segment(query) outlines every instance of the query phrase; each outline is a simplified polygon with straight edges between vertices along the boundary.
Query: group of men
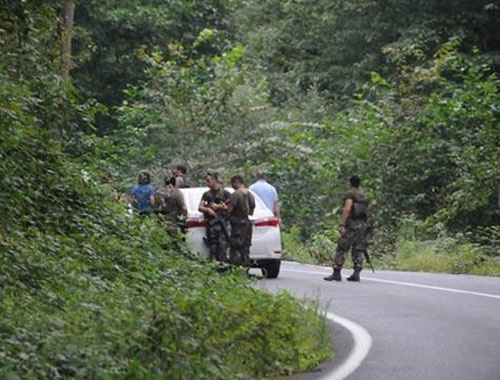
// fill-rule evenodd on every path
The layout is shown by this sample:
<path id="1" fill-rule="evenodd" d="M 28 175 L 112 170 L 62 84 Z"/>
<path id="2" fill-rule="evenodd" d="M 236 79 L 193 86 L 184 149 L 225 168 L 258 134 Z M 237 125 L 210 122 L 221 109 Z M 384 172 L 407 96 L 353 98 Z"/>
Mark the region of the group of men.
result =
<path id="1" fill-rule="evenodd" d="M 206 225 L 206 240 L 209 250 L 209 257 L 214 260 L 250 267 L 250 249 L 252 237 L 252 226 L 249 216 L 253 214 L 255 207 L 255 200 L 253 195 L 246 187 L 242 176 L 238 175 L 233 176 L 230 182 L 234 192 L 230 193 L 223 187 L 216 173 L 208 172 L 204 178 L 205 183 L 209 190 L 205 192 L 200 200 L 198 210 L 204 214 Z M 231 228 L 231 233 L 229 237 L 227 225 L 229 221 Z M 226 256 L 229 247 L 229 257 Z"/>
<path id="2" fill-rule="evenodd" d="M 197 209 L 203 213 L 206 225 L 206 234 L 205 241 L 208 247 L 210 259 L 250 267 L 250 249 L 252 237 L 252 226 L 249 216 L 254 214 L 255 200 L 249 189 L 258 195 L 280 221 L 280 209 L 276 189 L 266 181 L 263 172 L 256 173 L 256 182 L 247 188 L 241 175 L 236 175 L 231 178 L 232 194 L 225 189 L 216 173 L 208 171 L 203 178 L 208 190 L 203 194 Z M 327 281 L 342 281 L 341 270 L 344 264 L 346 254 L 351 250 L 354 270 L 348 281 L 359 281 L 365 255 L 368 259 L 367 248 L 368 233 L 372 230 L 367 198 L 359 191 L 360 178 L 355 175 L 349 179 L 350 185 L 349 190 L 345 196 L 339 229 L 340 236 L 333 261 L 333 273 L 323 279 Z M 180 188 L 189 186 L 185 176 L 186 168 L 180 165 L 165 175 L 165 186 L 157 190 L 151 183 L 151 175 L 147 172 L 140 172 L 138 179 L 138 184 L 131 189 L 132 205 L 140 214 L 156 212 L 162 220 L 167 222 L 169 233 L 176 234 L 182 231 L 187 210 Z M 231 232 L 227 232 L 230 224 Z"/>
<path id="3" fill-rule="evenodd" d="M 197 209 L 203 213 L 206 225 L 206 235 L 205 239 L 209 252 L 209 257 L 220 262 L 226 262 L 237 265 L 250 266 L 250 249 L 252 237 L 252 226 L 249 216 L 253 214 L 255 207 L 255 198 L 247 188 L 241 175 L 234 175 L 230 182 L 234 192 L 225 190 L 216 172 L 207 172 L 204 177 L 204 181 L 208 189 L 202 196 Z M 131 189 L 132 207 L 141 215 L 156 213 L 160 219 L 166 222 L 168 232 L 173 235 L 183 232 L 187 210 L 184 199 L 179 189 L 185 187 L 189 187 L 186 177 L 186 168 L 180 165 L 166 173 L 164 187 L 157 189 L 151 184 L 151 175 L 145 171 L 140 172 L 138 178 L 138 184 Z M 279 219 L 279 206 L 276 189 L 266 181 L 262 172 L 257 172 L 256 176 L 257 180 L 250 188 L 261 197 L 264 202 L 274 213 Z"/>
<path id="4" fill-rule="evenodd" d="M 146 171 L 139 172 L 138 179 L 138 183 L 131 188 L 130 192 L 132 209 L 142 216 L 154 213 L 158 214 L 160 220 L 167 222 L 167 229 L 169 233 L 176 234 L 183 229 L 183 221 L 187 214 L 187 209 L 182 195 L 179 189 L 185 187 L 190 187 L 185 177 L 186 169 L 183 165 L 179 165 L 173 169 L 169 169 L 165 174 L 164 181 L 164 186 L 158 189 L 151 183 L 151 174 Z"/>

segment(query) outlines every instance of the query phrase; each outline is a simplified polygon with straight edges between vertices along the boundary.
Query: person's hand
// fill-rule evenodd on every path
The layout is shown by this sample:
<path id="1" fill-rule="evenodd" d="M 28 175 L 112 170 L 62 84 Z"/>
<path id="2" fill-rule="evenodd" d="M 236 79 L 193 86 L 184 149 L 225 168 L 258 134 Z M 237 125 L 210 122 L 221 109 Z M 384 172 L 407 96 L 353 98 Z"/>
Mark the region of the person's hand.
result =
<path id="1" fill-rule="evenodd" d="M 213 208 L 209 207 L 208 209 L 208 213 L 212 216 L 214 217 L 216 216 L 216 212 Z"/>
<path id="2" fill-rule="evenodd" d="M 210 207 L 213 208 L 211 209 L 217 211 L 223 209 L 223 205 L 222 204 L 212 203 Z"/>

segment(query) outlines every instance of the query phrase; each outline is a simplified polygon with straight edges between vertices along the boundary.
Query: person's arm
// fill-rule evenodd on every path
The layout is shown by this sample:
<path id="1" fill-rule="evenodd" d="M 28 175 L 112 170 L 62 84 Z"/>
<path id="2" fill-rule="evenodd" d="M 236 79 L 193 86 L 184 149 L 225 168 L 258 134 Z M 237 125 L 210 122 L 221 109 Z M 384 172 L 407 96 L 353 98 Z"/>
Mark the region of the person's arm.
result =
<path id="1" fill-rule="evenodd" d="M 212 208 L 205 205 L 206 201 L 204 197 L 201 198 L 198 209 L 199 211 L 205 214 L 208 214 L 215 217 L 216 213 Z"/>
<path id="2" fill-rule="evenodd" d="M 187 216 L 187 208 L 183 197 L 181 193 L 179 192 L 177 197 L 178 205 L 180 206 L 181 212 L 182 215 Z"/>
<path id="3" fill-rule="evenodd" d="M 273 212 L 276 217 L 279 221 L 281 225 L 280 207 L 279 201 L 277 200 L 275 200 L 273 208 Z"/>
<path id="4" fill-rule="evenodd" d="M 219 203 L 213 203 L 210 205 L 211 209 L 215 211 L 215 212 L 219 211 L 223 210 L 221 211 L 227 210 L 227 206 L 226 202 L 221 201 L 223 202 Z"/>
<path id="5" fill-rule="evenodd" d="M 153 207 L 155 206 L 155 201 L 156 189 L 155 187 L 151 187 L 150 191 L 149 202 L 150 206 Z"/>
<path id="6" fill-rule="evenodd" d="M 280 206 L 277 192 L 275 188 L 273 187 L 271 187 L 273 195 L 274 200 L 273 204 L 273 208 L 272 211 L 276 218 L 278 218 L 280 225 L 281 223 Z"/>
<path id="7" fill-rule="evenodd" d="M 176 176 L 175 179 L 175 187 L 178 188 L 178 189 L 183 187 L 185 182 L 183 177 L 181 176 Z"/>
<path id="8" fill-rule="evenodd" d="M 157 196 L 155 195 L 151 195 L 149 199 L 150 206 L 154 208 L 157 204 L 158 203 L 156 198 Z"/>
<path id="9" fill-rule="evenodd" d="M 349 198 L 347 198 L 344 205 L 339 226 L 338 229 L 341 235 L 344 235 L 346 230 L 345 228 L 345 224 L 350 214 L 351 209 L 353 204 L 353 200 Z"/>
<path id="10" fill-rule="evenodd" d="M 231 214 L 233 211 L 238 201 L 236 194 L 236 191 L 229 196 L 225 203 L 226 208 L 229 214 Z"/>
<path id="11" fill-rule="evenodd" d="M 249 215 L 253 215 L 254 214 L 255 206 L 255 199 L 253 195 L 250 191 L 248 191 L 249 203 Z"/>

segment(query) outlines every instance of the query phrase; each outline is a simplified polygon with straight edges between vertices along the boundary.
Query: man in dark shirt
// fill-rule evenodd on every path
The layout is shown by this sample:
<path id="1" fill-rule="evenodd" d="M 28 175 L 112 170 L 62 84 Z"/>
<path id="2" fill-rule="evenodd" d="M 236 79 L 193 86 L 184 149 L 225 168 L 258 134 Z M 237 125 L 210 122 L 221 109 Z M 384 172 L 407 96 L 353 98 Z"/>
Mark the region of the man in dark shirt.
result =
<path id="1" fill-rule="evenodd" d="M 252 194 L 245 186 L 243 179 L 240 175 L 236 175 L 231 178 L 231 185 L 235 190 L 231 195 L 228 205 L 229 217 L 231 230 L 230 263 L 250 267 L 250 249 L 252 237 L 252 224 L 248 216 L 253 214 L 255 207 L 255 200 Z"/>
<path id="2" fill-rule="evenodd" d="M 209 258 L 222 262 L 227 262 L 227 249 L 229 242 L 229 238 L 227 230 L 227 207 L 226 203 L 229 199 L 230 193 L 224 189 L 220 182 L 216 173 L 206 173 L 204 180 L 209 189 L 204 193 L 200 201 L 198 210 L 204 214 L 206 225 L 206 239 L 209 249 Z"/>
<path id="3" fill-rule="evenodd" d="M 152 204 L 155 210 L 158 213 L 160 220 L 166 222 L 167 226 L 167 232 L 172 235 L 177 235 L 183 229 L 183 218 L 185 219 L 187 213 L 187 209 L 181 191 L 175 187 L 175 177 L 165 177 L 165 186 L 154 193 Z"/>
<path id="4" fill-rule="evenodd" d="M 191 186 L 190 185 L 187 178 L 187 168 L 183 165 L 177 165 L 175 170 L 174 171 L 175 178 L 176 180 L 175 187 L 180 188 L 188 188 Z"/>
<path id="5" fill-rule="evenodd" d="M 341 274 L 340 272 L 345 261 L 345 255 L 352 249 L 352 257 L 354 268 L 353 274 L 346 279 L 349 281 L 360 281 L 360 273 L 362 269 L 363 257 L 367 248 L 367 236 L 371 225 L 369 216 L 367 199 L 358 189 L 361 181 L 359 177 L 355 175 L 350 178 L 350 186 L 349 190 L 344 198 L 344 205 L 340 224 L 338 228 L 340 235 L 334 259 L 333 270 L 333 274 L 324 278 L 327 281 L 341 281 Z"/>

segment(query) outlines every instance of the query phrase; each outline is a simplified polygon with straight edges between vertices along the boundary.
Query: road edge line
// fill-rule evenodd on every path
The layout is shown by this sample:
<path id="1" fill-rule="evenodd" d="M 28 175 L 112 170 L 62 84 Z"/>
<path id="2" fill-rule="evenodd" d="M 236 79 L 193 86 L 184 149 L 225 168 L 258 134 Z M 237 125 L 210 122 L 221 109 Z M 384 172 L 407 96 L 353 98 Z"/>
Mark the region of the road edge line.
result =
<path id="1" fill-rule="evenodd" d="M 413 287 L 426 289 L 437 290 L 445 292 L 477 296 L 496 299 L 500 299 L 500 295 L 489 293 L 479 292 L 460 289 L 437 286 L 433 285 L 429 285 L 418 283 L 409 282 L 393 280 L 387 280 L 373 277 L 369 276 L 363 276 L 361 281 L 369 281 L 382 283 L 393 284 L 403 286 Z M 283 271 L 286 271 L 298 273 L 321 274 L 327 274 L 332 272 L 330 271 L 316 272 L 304 270 L 290 269 L 283 269 Z M 323 269 L 323 267 L 309 265 L 316 270 Z M 343 277 L 347 277 L 347 275 L 343 275 Z"/>
<path id="2" fill-rule="evenodd" d="M 318 378 L 321 380 L 343 380 L 352 374 L 361 364 L 368 354 L 372 345 L 372 337 L 365 328 L 352 321 L 329 312 L 324 315 L 331 321 L 347 329 L 352 336 L 354 342 L 351 350 L 346 360 L 344 360 L 340 366 L 336 367 L 328 373 Z"/>

